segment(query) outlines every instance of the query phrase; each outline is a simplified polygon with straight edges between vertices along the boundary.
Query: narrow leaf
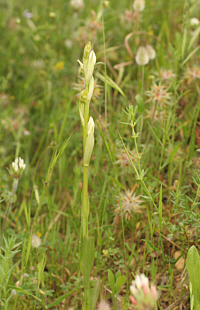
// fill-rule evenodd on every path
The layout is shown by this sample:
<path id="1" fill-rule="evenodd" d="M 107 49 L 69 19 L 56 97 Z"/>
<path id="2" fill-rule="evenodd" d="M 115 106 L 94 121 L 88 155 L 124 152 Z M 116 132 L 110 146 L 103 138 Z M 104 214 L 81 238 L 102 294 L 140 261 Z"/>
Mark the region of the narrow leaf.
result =
<path id="1" fill-rule="evenodd" d="M 126 277 L 125 276 L 121 276 L 117 278 L 116 285 L 116 294 L 119 294 L 120 290 L 121 286 L 122 287 L 126 281 Z"/>
<path id="2" fill-rule="evenodd" d="M 115 278 L 111 270 L 108 270 L 108 278 L 111 289 L 113 294 L 115 293 Z"/>
<path id="3" fill-rule="evenodd" d="M 94 245 L 94 237 L 84 237 L 81 247 L 81 253 L 80 264 L 82 273 L 84 278 L 84 282 L 87 287 L 89 287 L 89 282 L 90 274 L 92 270 L 94 263 L 95 250 Z"/>
<path id="4" fill-rule="evenodd" d="M 96 280 L 91 281 L 91 283 L 93 286 L 90 290 L 90 310 L 94 310 L 96 309 L 96 305 L 100 290 L 100 282 L 97 278 Z"/>
<path id="5" fill-rule="evenodd" d="M 63 298 L 64 299 L 74 292 L 77 288 L 74 289 L 59 297 L 57 299 L 47 306 L 47 309 L 49 309 L 57 305 L 61 302 L 62 302 Z"/>
<path id="6" fill-rule="evenodd" d="M 138 106 L 138 112 L 143 113 L 145 109 L 145 107 L 144 102 L 142 97 L 138 94 L 135 98 L 137 102 Z"/>
<path id="7" fill-rule="evenodd" d="M 183 66 L 187 61 L 188 63 L 188 61 L 197 51 L 200 47 L 200 46 L 197 46 L 188 56 L 182 63 L 181 66 Z"/>
<path id="8" fill-rule="evenodd" d="M 96 74 L 99 79 L 105 83 L 106 81 L 108 84 L 108 85 L 117 90 L 122 96 L 126 97 L 124 93 L 121 89 L 112 79 L 107 76 L 106 77 L 99 73 Z"/>

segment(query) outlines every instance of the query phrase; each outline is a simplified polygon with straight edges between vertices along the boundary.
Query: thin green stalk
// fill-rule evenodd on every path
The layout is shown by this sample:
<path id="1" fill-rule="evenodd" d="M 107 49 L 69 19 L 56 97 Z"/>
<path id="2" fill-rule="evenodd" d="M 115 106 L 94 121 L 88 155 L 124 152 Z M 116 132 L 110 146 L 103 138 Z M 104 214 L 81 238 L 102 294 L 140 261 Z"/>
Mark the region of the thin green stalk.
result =
<path id="1" fill-rule="evenodd" d="M 88 166 L 83 166 L 83 182 L 82 201 L 82 237 L 87 236 L 88 236 L 88 217 L 89 213 L 88 194 Z M 86 139 L 87 137 L 87 127 L 89 115 L 89 101 L 87 101 L 85 105 L 84 116 L 83 138 L 83 155 L 84 155 Z M 86 88 L 86 90 L 89 91 L 89 88 L 87 83 Z"/>
<path id="2" fill-rule="evenodd" d="M 1 252 L 1 248 L 3 235 L 4 233 L 5 227 L 9 213 L 11 207 L 13 202 L 13 197 L 15 196 L 18 184 L 18 179 L 15 178 L 14 181 L 12 194 L 8 205 L 5 217 L 3 223 L 1 230 L 1 234 L 0 247 L 0 254 Z"/>
<path id="3" fill-rule="evenodd" d="M 103 6 L 103 1 L 101 0 L 101 4 L 102 18 L 102 32 L 103 38 L 104 54 L 104 60 L 105 66 L 104 66 L 105 82 L 105 127 L 107 124 L 107 73 L 106 58 L 106 54 L 105 37 L 105 30 L 104 23 Z"/>
<path id="4" fill-rule="evenodd" d="M 88 217 L 89 213 L 88 198 L 88 166 L 84 166 L 83 169 L 83 185 L 82 200 L 82 204 L 83 208 L 82 213 L 82 224 L 83 236 L 81 237 L 88 236 Z"/>

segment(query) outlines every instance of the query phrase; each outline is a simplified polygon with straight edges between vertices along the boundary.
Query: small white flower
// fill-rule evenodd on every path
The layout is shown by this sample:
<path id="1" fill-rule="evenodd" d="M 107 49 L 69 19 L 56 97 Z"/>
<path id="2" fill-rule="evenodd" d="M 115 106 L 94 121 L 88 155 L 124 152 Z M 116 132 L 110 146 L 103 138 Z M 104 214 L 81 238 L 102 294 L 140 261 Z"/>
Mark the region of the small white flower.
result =
<path id="1" fill-rule="evenodd" d="M 133 9 L 136 11 L 143 11 L 145 7 L 145 0 L 135 0 L 133 5 Z"/>
<path id="2" fill-rule="evenodd" d="M 198 26 L 200 23 L 199 19 L 194 17 L 190 19 L 190 25 L 193 26 Z"/>
<path id="3" fill-rule="evenodd" d="M 33 234 L 32 237 L 31 243 L 32 247 L 35 247 L 36 248 L 40 246 L 41 245 L 41 241 L 40 237 L 35 234 Z"/>
<path id="4" fill-rule="evenodd" d="M 18 179 L 22 176 L 22 174 L 26 167 L 26 164 L 25 164 L 23 159 L 21 157 L 17 158 L 16 158 L 14 162 L 13 161 L 9 170 L 10 173 L 13 178 Z"/>
<path id="5" fill-rule="evenodd" d="M 55 18 L 56 16 L 55 12 L 50 12 L 49 15 L 50 18 Z"/>
<path id="6" fill-rule="evenodd" d="M 135 59 L 138 65 L 146 65 L 149 61 L 149 56 L 147 51 L 146 48 L 141 46 L 140 48 L 139 46 L 139 48 L 136 55 Z"/>
<path id="7" fill-rule="evenodd" d="M 24 160 L 20 158 L 22 157 L 19 157 L 19 169 L 23 169 L 24 170 L 26 166 L 24 163 Z"/>
<path id="8" fill-rule="evenodd" d="M 34 16 L 33 15 L 30 11 L 29 13 L 29 10 L 25 9 L 23 13 L 24 17 L 28 19 L 30 19 Z"/>
<path id="9" fill-rule="evenodd" d="M 147 45 L 146 48 L 149 58 L 150 59 L 155 59 L 156 55 L 156 51 L 154 49 L 151 45 Z"/>
<path id="10" fill-rule="evenodd" d="M 71 49 L 73 45 L 73 41 L 68 39 L 67 38 L 64 42 L 65 47 L 69 49 Z"/>
<path id="11" fill-rule="evenodd" d="M 16 290 L 14 289 L 11 290 L 11 295 L 14 296 L 16 295 Z"/>
<path id="12" fill-rule="evenodd" d="M 80 10 L 84 8 L 84 1 L 82 0 L 71 0 L 70 3 L 71 6 L 76 10 Z"/>
<path id="13" fill-rule="evenodd" d="M 25 136 L 29 136 L 31 134 L 30 131 L 26 130 L 25 129 L 23 133 Z"/>

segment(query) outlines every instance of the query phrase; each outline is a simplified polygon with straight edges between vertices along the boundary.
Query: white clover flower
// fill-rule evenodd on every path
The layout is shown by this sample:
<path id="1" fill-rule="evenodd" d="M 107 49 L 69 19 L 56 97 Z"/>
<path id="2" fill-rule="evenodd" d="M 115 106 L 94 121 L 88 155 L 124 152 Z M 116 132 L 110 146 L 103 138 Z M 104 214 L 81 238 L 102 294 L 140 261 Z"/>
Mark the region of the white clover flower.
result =
<path id="1" fill-rule="evenodd" d="M 146 45 L 146 49 L 149 57 L 149 59 L 155 59 L 156 55 L 156 51 L 154 49 L 151 45 Z"/>
<path id="2" fill-rule="evenodd" d="M 130 293 L 134 296 L 130 296 L 130 301 L 134 304 L 134 308 L 139 310 L 140 309 L 153 310 L 155 307 L 156 303 L 158 299 L 158 293 L 156 288 L 152 282 L 150 286 L 149 281 L 147 277 L 143 274 L 139 275 L 138 274 L 133 282 L 132 280 L 132 284 L 130 287 Z"/>
<path id="3" fill-rule="evenodd" d="M 70 3 L 71 7 L 72 7 L 76 10 L 80 10 L 84 8 L 84 1 L 82 0 L 71 0 Z"/>
<path id="4" fill-rule="evenodd" d="M 18 179 L 22 176 L 24 169 L 25 171 L 26 165 L 23 160 L 20 156 L 19 158 L 16 158 L 14 162 L 12 162 L 10 169 L 8 169 L 10 173 L 13 178 Z"/>
<path id="5" fill-rule="evenodd" d="M 33 234 L 32 237 L 31 243 L 32 247 L 35 247 L 36 248 L 40 246 L 41 245 L 41 241 L 40 237 L 35 234 Z"/>
<path id="6" fill-rule="evenodd" d="M 18 160 L 19 162 L 19 169 L 23 169 L 24 170 L 26 166 L 24 163 L 24 162 L 23 158 L 22 160 L 20 156 Z"/>
<path id="7" fill-rule="evenodd" d="M 199 19 L 194 17 L 190 19 L 190 25 L 193 26 L 198 26 L 200 23 Z"/>
<path id="8" fill-rule="evenodd" d="M 24 17 L 28 19 L 30 19 L 34 16 L 33 15 L 31 12 L 30 13 L 28 9 L 25 9 L 23 13 Z"/>
<path id="9" fill-rule="evenodd" d="M 146 48 L 141 46 L 140 48 L 139 46 L 139 48 L 136 55 L 135 59 L 138 65 L 146 65 L 149 61 L 149 56 Z"/>
<path id="10" fill-rule="evenodd" d="M 139 12 L 144 10 L 145 6 L 145 0 L 135 0 L 133 5 L 133 9 L 136 11 L 140 11 Z"/>

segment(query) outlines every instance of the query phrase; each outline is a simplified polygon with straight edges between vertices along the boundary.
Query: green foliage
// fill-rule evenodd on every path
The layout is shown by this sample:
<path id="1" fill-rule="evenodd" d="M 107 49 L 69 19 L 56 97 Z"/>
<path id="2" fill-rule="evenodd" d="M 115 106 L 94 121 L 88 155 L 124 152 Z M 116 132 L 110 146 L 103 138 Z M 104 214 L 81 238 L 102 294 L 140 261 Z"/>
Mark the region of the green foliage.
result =
<path id="1" fill-rule="evenodd" d="M 195 246 L 192 246 L 189 250 L 187 256 L 187 269 L 189 274 L 189 278 L 191 286 L 191 300 L 193 307 L 194 305 L 194 310 L 195 310 L 199 309 L 200 305 L 200 257 L 198 252 Z M 192 310 L 192 305 L 191 308 Z"/>
<path id="2" fill-rule="evenodd" d="M 112 293 L 113 305 L 116 306 L 116 297 L 119 293 L 121 288 L 124 284 L 126 282 L 126 278 L 125 276 L 121 276 L 121 274 L 120 270 L 118 270 L 115 276 L 111 270 L 108 270 L 108 277 L 109 283 Z"/>

